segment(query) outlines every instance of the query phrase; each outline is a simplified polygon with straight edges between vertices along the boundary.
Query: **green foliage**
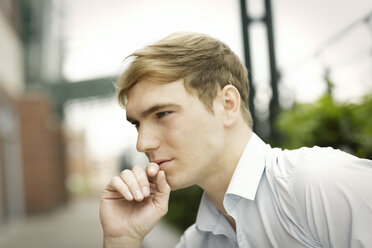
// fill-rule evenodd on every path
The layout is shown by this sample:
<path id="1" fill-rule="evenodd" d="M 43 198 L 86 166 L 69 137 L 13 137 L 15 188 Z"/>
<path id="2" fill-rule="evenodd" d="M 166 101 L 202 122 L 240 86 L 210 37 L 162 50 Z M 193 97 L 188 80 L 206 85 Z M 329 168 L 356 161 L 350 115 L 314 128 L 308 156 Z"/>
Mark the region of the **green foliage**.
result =
<path id="1" fill-rule="evenodd" d="M 277 129 L 284 135 L 281 144 L 282 147 L 291 149 L 303 146 L 330 146 L 347 151 L 361 157 L 372 159 L 372 95 L 365 96 L 360 104 L 336 104 L 331 95 L 327 94 L 316 101 L 316 104 L 295 104 L 293 108 L 287 111 L 282 112 L 278 117 L 276 124 Z"/>
<path id="2" fill-rule="evenodd" d="M 185 189 L 181 189 L 176 191 L 172 191 L 170 197 L 168 214 L 165 216 L 165 220 L 174 226 L 181 231 L 185 230 L 195 222 L 198 209 L 201 197 L 203 191 L 197 186 L 193 186 Z"/>

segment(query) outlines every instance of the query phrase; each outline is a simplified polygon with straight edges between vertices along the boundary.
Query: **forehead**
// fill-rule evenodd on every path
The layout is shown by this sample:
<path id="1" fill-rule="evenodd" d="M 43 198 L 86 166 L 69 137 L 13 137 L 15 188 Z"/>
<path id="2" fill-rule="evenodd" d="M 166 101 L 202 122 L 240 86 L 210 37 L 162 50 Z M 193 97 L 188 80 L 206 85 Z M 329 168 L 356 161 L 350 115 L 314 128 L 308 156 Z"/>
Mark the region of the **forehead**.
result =
<path id="1" fill-rule="evenodd" d="M 135 84 L 132 89 L 128 92 L 127 99 L 126 109 L 127 113 L 133 115 L 137 112 L 141 112 L 155 105 L 160 104 L 167 104 L 171 103 L 182 104 L 186 104 L 193 100 L 198 99 L 187 91 L 184 85 L 184 81 L 182 79 L 169 83 L 158 83 L 145 79 L 144 79 Z"/>

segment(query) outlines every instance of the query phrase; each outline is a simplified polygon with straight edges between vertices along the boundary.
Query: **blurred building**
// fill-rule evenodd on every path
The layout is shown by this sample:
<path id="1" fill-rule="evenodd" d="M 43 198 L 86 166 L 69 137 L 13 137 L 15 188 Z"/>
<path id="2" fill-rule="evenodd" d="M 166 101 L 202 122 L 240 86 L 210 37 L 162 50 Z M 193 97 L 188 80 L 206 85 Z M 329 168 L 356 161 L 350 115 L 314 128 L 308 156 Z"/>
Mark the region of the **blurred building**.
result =
<path id="1" fill-rule="evenodd" d="M 0 225 L 9 219 L 24 215 L 26 210 L 25 201 L 25 188 L 23 174 L 20 127 L 20 115 L 19 110 L 20 100 L 23 94 L 23 63 L 22 44 L 17 34 L 16 11 L 14 2 L 10 1 L 1 1 L 0 4 L 0 91 Z"/>
<path id="2" fill-rule="evenodd" d="M 22 156 L 25 200 L 26 212 L 31 214 L 51 210 L 64 204 L 67 199 L 67 193 L 65 185 L 66 172 L 65 159 L 65 148 L 61 124 L 55 117 L 53 111 L 51 103 L 47 95 L 31 93 L 26 93 L 22 98 L 19 110 L 21 119 L 20 126 Z"/>
<path id="3" fill-rule="evenodd" d="M 21 25 L 21 10 L 25 5 L 23 1 L 4 0 L 0 2 L 0 127 L 0 228 L 9 221 L 30 214 L 51 210 L 67 202 L 67 193 L 65 185 L 65 167 L 64 144 L 60 121 L 55 116 L 51 100 L 46 93 L 33 91 L 32 94 L 27 88 L 29 78 L 25 73 L 29 51 L 22 38 Z M 24 1 L 31 3 L 39 4 L 44 1 Z M 42 36 L 36 34 L 32 37 L 36 40 Z M 37 65 L 39 61 L 28 61 Z"/>

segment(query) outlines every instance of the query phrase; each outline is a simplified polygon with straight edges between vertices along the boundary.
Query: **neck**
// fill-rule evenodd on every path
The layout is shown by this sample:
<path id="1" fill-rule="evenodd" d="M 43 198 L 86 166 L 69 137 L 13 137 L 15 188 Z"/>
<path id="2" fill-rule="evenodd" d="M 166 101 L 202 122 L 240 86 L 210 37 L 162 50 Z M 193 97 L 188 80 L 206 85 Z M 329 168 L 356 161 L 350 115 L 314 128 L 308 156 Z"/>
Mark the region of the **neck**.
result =
<path id="1" fill-rule="evenodd" d="M 220 157 L 222 161 L 219 161 L 218 166 L 214 166 L 214 171 L 213 175 L 208 178 L 199 185 L 205 192 L 214 205 L 224 214 L 227 215 L 223 205 L 224 196 L 230 183 L 232 177 L 236 167 L 245 148 L 252 134 L 252 129 L 245 127 L 236 132 L 230 133 L 225 140 L 227 140 L 224 152 Z"/>

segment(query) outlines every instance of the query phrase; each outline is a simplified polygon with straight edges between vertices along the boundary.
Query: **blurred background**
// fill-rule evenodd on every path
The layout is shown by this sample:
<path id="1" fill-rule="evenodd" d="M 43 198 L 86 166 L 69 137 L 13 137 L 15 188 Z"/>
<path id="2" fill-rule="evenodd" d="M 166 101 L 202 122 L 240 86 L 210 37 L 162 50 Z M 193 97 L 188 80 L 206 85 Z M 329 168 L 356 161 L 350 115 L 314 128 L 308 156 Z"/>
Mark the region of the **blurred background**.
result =
<path id="1" fill-rule="evenodd" d="M 177 31 L 190 31 L 206 33 L 228 44 L 248 67 L 251 86 L 251 110 L 254 115 L 255 131 L 269 144 L 286 148 L 296 148 L 302 146 L 332 146 L 372 160 L 372 2 L 368 0 L 343 1 L 329 0 L 298 1 L 294 0 L 229 0 L 140 0 L 136 1 L 124 0 L 0 0 L 0 247 L 39 247 L 102 247 L 102 234 L 98 214 L 100 193 L 112 176 L 135 164 L 146 165 L 147 159 L 135 151 L 136 131 L 126 120 L 124 111 L 116 102 L 113 83 L 123 67 L 123 59 L 137 49 Z M 194 222 L 201 193 L 201 189 L 193 188 L 172 192 L 168 215 L 145 240 L 145 247 L 174 247 L 183 231 Z"/>

